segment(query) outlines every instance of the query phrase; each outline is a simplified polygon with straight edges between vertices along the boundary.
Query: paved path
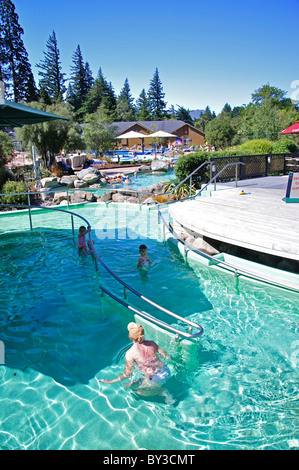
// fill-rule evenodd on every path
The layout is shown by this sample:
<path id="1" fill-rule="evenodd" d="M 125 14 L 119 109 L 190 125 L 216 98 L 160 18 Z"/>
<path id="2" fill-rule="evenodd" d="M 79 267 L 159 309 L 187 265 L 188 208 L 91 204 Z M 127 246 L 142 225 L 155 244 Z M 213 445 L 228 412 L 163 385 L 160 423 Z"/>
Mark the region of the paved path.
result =
<path id="1" fill-rule="evenodd" d="M 207 237 L 250 249 L 282 257 L 299 261 L 299 203 L 285 203 L 283 199 L 285 195 L 288 176 L 275 177 L 259 178 L 241 181 L 236 189 L 235 182 L 217 185 L 217 191 L 207 195 L 199 197 L 195 200 L 176 203 L 168 207 L 173 218 L 187 228 Z M 247 194 L 240 196 L 241 189 Z"/>

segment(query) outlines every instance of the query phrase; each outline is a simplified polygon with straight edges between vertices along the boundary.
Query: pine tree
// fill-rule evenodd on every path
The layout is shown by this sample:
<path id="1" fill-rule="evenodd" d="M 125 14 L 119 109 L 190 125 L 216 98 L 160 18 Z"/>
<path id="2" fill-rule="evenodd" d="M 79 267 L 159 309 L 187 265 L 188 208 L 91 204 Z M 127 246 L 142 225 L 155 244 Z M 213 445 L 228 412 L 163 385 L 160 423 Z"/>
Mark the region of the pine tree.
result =
<path id="1" fill-rule="evenodd" d="M 117 100 L 117 104 L 116 108 L 117 114 L 117 120 L 120 121 L 130 121 L 134 120 L 135 116 L 135 110 L 133 105 L 134 99 L 131 95 L 129 83 L 127 78 L 126 78 L 122 89 Z"/>
<path id="2" fill-rule="evenodd" d="M 24 45 L 22 38 L 24 31 L 19 24 L 19 18 L 15 10 L 14 4 L 9 0 L 1 0 L 0 5 L 0 78 L 5 84 L 7 96 L 13 96 L 14 100 L 18 102 L 22 100 L 27 102 L 37 100 L 38 94 L 35 82 L 29 61 L 27 52 Z"/>
<path id="3" fill-rule="evenodd" d="M 76 50 L 73 55 L 73 66 L 71 66 L 71 77 L 68 90 L 67 96 L 67 100 L 73 107 L 76 112 L 82 105 L 84 100 L 94 81 L 92 75 L 89 65 L 87 62 L 84 64 L 83 58 L 80 46 L 78 45 Z"/>
<path id="4" fill-rule="evenodd" d="M 98 74 L 98 75 L 93 85 L 89 91 L 87 95 L 86 100 L 83 106 L 83 110 L 84 114 L 91 114 L 95 112 L 101 103 L 103 96 L 104 91 L 107 85 L 107 83 L 103 75 L 100 67 Z"/>
<path id="5" fill-rule="evenodd" d="M 116 111 L 117 101 L 115 93 L 111 82 L 109 82 L 107 90 L 104 96 L 102 101 L 103 107 L 105 111 L 109 117 L 110 121 L 114 121 L 116 118 Z"/>
<path id="6" fill-rule="evenodd" d="M 105 112 L 111 119 L 114 115 L 116 105 L 116 99 L 112 85 L 108 83 L 103 74 L 101 68 L 100 68 L 96 79 L 93 85 L 87 95 L 84 103 L 80 111 L 81 111 L 83 115 L 95 113 L 100 105 Z"/>
<path id="7" fill-rule="evenodd" d="M 176 119 L 181 120 L 193 126 L 194 124 L 192 117 L 191 117 L 189 109 L 188 110 L 185 108 L 181 106 L 179 106 L 179 108 L 176 114 Z"/>
<path id="8" fill-rule="evenodd" d="M 159 77 L 159 73 L 157 67 L 150 83 L 150 87 L 148 93 L 148 98 L 150 105 L 152 114 L 152 118 L 157 120 L 161 119 L 165 116 L 166 110 L 166 102 L 164 101 L 165 93 L 163 93 L 163 89 L 161 81 Z"/>
<path id="9" fill-rule="evenodd" d="M 148 99 L 144 88 L 140 93 L 139 97 L 136 102 L 137 108 L 137 116 L 138 120 L 142 121 L 146 121 L 151 120 L 151 111 Z"/>
<path id="10" fill-rule="evenodd" d="M 39 84 L 40 88 L 46 91 L 53 103 L 63 99 L 63 96 L 66 91 L 65 83 L 66 83 L 65 75 L 62 70 L 60 59 L 60 53 L 58 47 L 56 36 L 55 32 L 53 31 L 52 35 L 50 35 L 48 40 L 46 44 L 47 50 L 44 54 L 44 59 L 37 66 L 40 70 L 38 73 L 41 78 Z"/>

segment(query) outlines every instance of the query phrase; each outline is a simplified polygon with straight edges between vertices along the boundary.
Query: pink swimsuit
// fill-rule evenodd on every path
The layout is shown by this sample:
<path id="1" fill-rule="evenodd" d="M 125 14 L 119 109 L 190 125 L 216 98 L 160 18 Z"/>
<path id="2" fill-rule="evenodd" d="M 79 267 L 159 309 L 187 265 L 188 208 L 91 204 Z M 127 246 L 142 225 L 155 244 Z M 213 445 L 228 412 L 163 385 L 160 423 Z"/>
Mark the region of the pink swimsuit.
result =
<path id="1" fill-rule="evenodd" d="M 86 248 L 86 239 L 84 234 L 83 236 L 79 237 L 78 238 L 78 247 L 79 249 L 83 249 Z"/>
<path id="2" fill-rule="evenodd" d="M 142 343 L 134 343 L 130 350 L 126 353 L 126 358 L 129 362 L 135 360 L 140 370 L 146 375 L 150 377 L 156 374 L 156 372 L 164 368 L 164 362 L 160 361 L 156 353 L 158 347 L 156 343 L 152 341 L 145 341 Z"/>
<path id="3" fill-rule="evenodd" d="M 148 267 L 150 263 L 148 258 L 149 257 L 145 256 L 146 257 L 140 256 L 140 259 L 142 259 L 142 263 L 141 263 L 140 267 L 144 268 Z"/>

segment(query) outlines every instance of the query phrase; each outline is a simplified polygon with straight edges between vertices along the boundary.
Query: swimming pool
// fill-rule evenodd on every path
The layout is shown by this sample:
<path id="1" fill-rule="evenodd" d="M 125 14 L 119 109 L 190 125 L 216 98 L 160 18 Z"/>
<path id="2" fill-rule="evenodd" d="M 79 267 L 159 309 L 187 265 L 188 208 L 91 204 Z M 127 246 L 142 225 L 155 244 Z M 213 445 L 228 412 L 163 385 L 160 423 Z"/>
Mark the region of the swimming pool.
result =
<path id="1" fill-rule="evenodd" d="M 1 272 L 0 338 L 5 346 L 5 364 L 0 366 L 0 449 L 147 449 L 151 450 L 248 449 L 298 449 L 298 310 L 298 294 L 241 280 L 237 289 L 232 275 L 212 271 L 191 259 L 187 265 L 171 241 L 164 245 L 161 227 L 157 223 L 157 212 L 131 205 L 95 205 L 75 206 L 75 211 L 86 218 L 92 225 L 96 248 L 107 265 L 129 284 L 171 310 L 200 323 L 204 328 L 192 370 L 170 351 L 173 379 L 168 386 L 176 401 L 171 405 L 154 398 L 141 399 L 118 383 L 110 385 L 96 382 L 96 378 L 111 378 L 120 374 L 124 367 L 124 355 L 129 343 L 126 326 L 133 319 L 129 312 L 106 297 L 102 299 L 98 287 L 100 283 L 122 298 L 122 288 L 99 265 L 97 271 L 92 257 L 79 257 L 69 218 L 65 214 L 33 211 L 33 232 L 28 232 L 29 223 L 26 212 L 0 217 Z M 137 273 L 138 245 L 146 242 L 153 266 L 146 277 Z M 142 308 L 129 292 L 129 302 Z M 76 234 L 80 222 L 75 221 Z"/>
<path id="2" fill-rule="evenodd" d="M 125 183 L 109 184 L 104 189 L 112 187 L 134 189 L 147 188 L 152 185 L 161 182 L 167 182 L 175 178 L 175 174 L 174 169 L 166 173 L 162 172 L 150 173 L 138 173 L 136 178 L 132 172 L 129 177 L 131 181 L 129 185 Z"/>

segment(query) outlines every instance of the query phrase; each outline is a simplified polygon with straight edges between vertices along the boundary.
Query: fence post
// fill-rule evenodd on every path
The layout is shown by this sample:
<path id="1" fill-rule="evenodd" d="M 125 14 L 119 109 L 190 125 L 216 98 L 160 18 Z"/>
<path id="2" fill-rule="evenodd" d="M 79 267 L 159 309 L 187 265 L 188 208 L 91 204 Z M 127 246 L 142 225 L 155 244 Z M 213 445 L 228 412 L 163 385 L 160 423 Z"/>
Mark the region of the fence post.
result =
<path id="1" fill-rule="evenodd" d="M 27 195 L 29 210 L 29 216 L 30 224 L 30 228 L 31 232 L 33 230 L 32 221 L 31 210 L 30 199 L 29 188 L 27 188 Z"/>
<path id="2" fill-rule="evenodd" d="M 239 180 L 242 180 L 244 175 L 244 168 L 242 168 L 246 166 L 244 165 L 240 165 L 239 172 Z M 244 160 L 242 156 L 241 156 L 238 158 L 240 162 L 244 163 Z"/>

